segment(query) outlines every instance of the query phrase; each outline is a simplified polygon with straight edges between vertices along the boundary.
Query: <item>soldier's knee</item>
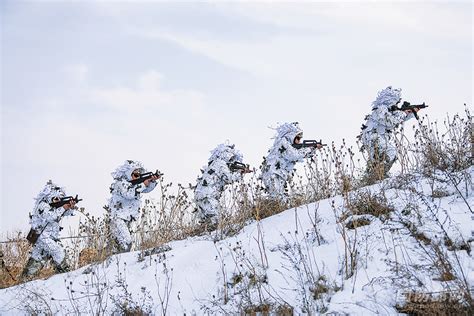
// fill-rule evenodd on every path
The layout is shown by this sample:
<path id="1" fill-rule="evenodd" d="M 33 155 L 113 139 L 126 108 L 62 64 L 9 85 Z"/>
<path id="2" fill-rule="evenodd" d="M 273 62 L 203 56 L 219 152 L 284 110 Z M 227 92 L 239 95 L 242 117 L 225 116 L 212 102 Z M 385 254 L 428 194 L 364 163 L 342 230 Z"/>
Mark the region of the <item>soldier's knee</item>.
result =
<path id="1" fill-rule="evenodd" d="M 65 252 L 61 245 L 57 245 L 54 247 L 52 247 L 50 255 L 52 259 L 56 265 L 60 265 L 65 259 Z"/>

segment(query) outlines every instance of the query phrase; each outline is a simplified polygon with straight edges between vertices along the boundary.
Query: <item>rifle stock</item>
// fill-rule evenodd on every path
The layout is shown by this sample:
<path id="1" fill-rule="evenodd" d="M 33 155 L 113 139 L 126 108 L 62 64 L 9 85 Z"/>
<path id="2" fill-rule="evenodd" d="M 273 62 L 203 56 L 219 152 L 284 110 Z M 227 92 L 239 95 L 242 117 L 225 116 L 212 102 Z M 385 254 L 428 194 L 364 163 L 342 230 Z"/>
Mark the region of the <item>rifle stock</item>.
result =
<path id="1" fill-rule="evenodd" d="M 321 147 L 327 146 L 327 144 L 323 144 L 321 139 L 319 142 L 315 140 L 304 140 L 302 143 L 298 144 L 293 143 L 292 146 L 297 149 L 306 148 L 316 148 L 319 146 L 323 146 Z"/>

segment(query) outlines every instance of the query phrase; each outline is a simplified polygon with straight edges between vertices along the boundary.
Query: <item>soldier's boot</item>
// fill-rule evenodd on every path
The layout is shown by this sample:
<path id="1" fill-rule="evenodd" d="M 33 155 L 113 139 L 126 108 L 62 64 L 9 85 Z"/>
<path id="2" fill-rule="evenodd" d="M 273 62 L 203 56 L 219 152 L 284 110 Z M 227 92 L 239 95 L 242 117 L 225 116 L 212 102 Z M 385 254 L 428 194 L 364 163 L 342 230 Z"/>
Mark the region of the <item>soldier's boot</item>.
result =
<path id="1" fill-rule="evenodd" d="M 55 268 L 56 273 L 62 273 L 69 272 L 70 270 L 70 268 L 65 259 L 59 264 L 55 264 L 54 266 L 54 270 Z"/>
<path id="2" fill-rule="evenodd" d="M 43 267 L 42 261 L 38 261 L 30 257 L 24 268 L 20 277 L 22 279 L 29 279 L 34 277 Z"/>

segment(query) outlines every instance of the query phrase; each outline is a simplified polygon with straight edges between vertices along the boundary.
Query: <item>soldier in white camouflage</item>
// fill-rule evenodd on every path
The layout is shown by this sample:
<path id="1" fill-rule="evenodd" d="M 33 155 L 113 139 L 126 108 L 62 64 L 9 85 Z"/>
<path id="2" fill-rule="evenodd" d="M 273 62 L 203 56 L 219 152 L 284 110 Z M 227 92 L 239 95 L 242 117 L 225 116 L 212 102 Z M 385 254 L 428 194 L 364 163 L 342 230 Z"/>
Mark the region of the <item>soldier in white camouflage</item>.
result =
<path id="1" fill-rule="evenodd" d="M 108 203 L 108 209 L 110 212 L 110 228 L 112 237 L 114 240 L 118 252 L 129 252 L 132 246 L 131 227 L 132 222 L 139 218 L 139 210 L 141 206 L 141 200 L 142 194 L 151 192 L 157 185 L 156 180 L 159 179 L 159 175 L 154 175 L 142 182 L 133 184 L 147 171 L 139 161 L 127 160 L 111 174 L 114 180 L 110 187 L 110 191 L 112 195 Z"/>
<path id="2" fill-rule="evenodd" d="M 63 230 L 59 223 L 64 216 L 73 216 L 75 207 L 76 200 L 72 199 L 67 203 L 59 207 L 54 205 L 61 201 L 61 199 L 66 197 L 64 189 L 49 181 L 36 198 L 33 211 L 30 215 L 31 230 L 29 236 L 34 236 L 30 241 L 34 242 L 30 257 L 22 273 L 22 277 L 32 277 L 38 273 L 50 259 L 57 273 L 62 273 L 70 270 L 66 262 L 65 251 L 59 239 L 60 230 Z"/>
<path id="3" fill-rule="evenodd" d="M 194 197 L 196 205 L 197 218 L 201 224 L 208 224 L 212 226 L 217 224 L 220 200 L 226 186 L 242 179 L 243 174 L 250 171 L 247 165 L 242 164 L 242 155 L 235 147 L 235 145 L 225 144 L 220 144 L 212 151 L 207 166 L 203 167 L 201 176 L 197 180 Z M 234 166 L 241 166 L 235 169 Z"/>
<path id="4" fill-rule="evenodd" d="M 394 142 L 393 137 L 396 127 L 414 117 L 421 108 L 414 107 L 404 110 L 400 110 L 396 107 L 401 101 L 401 89 L 394 89 L 390 86 L 379 92 L 376 99 L 372 104 L 372 113 L 366 117 L 366 122 L 363 124 L 361 134 L 358 136 L 362 143 L 362 151 L 366 152 L 368 161 L 366 175 L 367 181 L 372 182 L 386 177 L 393 164 L 397 159 L 397 151 Z"/>
<path id="5" fill-rule="evenodd" d="M 302 140 L 303 136 L 303 132 L 297 121 L 292 123 L 285 123 L 277 125 L 273 146 L 271 147 L 260 168 L 262 173 L 260 177 L 262 181 L 266 192 L 271 199 L 286 203 L 288 198 L 287 184 L 291 180 L 296 163 L 301 162 L 313 155 L 316 148 L 320 149 L 323 144 L 318 144 L 313 147 L 298 147 Z"/>

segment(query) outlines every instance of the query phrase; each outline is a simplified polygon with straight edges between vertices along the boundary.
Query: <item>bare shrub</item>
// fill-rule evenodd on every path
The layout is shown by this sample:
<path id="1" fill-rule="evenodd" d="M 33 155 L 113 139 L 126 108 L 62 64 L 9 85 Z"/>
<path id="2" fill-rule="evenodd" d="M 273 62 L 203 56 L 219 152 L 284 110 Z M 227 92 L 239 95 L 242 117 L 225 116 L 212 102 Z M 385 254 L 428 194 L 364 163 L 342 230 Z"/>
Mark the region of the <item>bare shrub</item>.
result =
<path id="1" fill-rule="evenodd" d="M 371 215 L 380 219 L 380 220 L 384 221 L 390 218 L 390 214 L 394 211 L 394 207 L 388 203 L 387 198 L 381 193 L 376 194 L 368 190 L 363 191 L 356 191 L 349 195 L 348 202 L 346 207 L 347 211 L 343 212 L 341 215 L 340 220 L 343 221 L 351 216 L 358 215 Z"/>
<path id="2" fill-rule="evenodd" d="M 79 254 L 78 264 L 79 268 L 97 261 L 99 257 L 100 259 L 99 253 L 97 249 L 89 248 L 85 248 L 81 250 Z"/>
<path id="3" fill-rule="evenodd" d="M 110 219 L 107 207 L 103 207 L 106 211 L 103 217 L 95 217 L 86 212 L 84 208 L 80 208 L 79 211 L 84 216 L 85 220 L 81 220 L 79 224 L 79 243 L 72 244 L 72 252 L 78 252 L 77 259 L 77 267 L 81 267 L 90 263 L 101 262 L 112 254 L 112 248 L 110 242 L 110 229 L 109 227 Z"/>
<path id="4" fill-rule="evenodd" d="M 284 277 L 292 279 L 297 286 L 294 290 L 298 292 L 301 303 L 301 311 L 304 313 L 311 313 L 316 312 L 325 314 L 331 295 L 339 288 L 327 279 L 316 263 L 316 258 L 311 246 L 312 241 L 308 239 L 305 235 L 302 240 L 297 240 L 297 234 L 294 235 L 290 234 L 291 240 L 282 235 L 281 236 L 284 241 L 283 245 L 278 247 L 286 263 L 282 267 L 289 272 Z"/>
<path id="5" fill-rule="evenodd" d="M 241 314 L 247 316 L 260 316 L 258 315 L 267 316 L 273 315 L 280 316 L 294 316 L 294 311 L 293 307 L 285 304 L 281 305 L 273 304 L 261 304 L 263 305 L 250 306 L 244 309 Z"/>
<path id="6" fill-rule="evenodd" d="M 443 122 L 445 131 L 441 133 L 437 122 L 431 122 L 425 117 L 415 129 L 415 137 L 416 141 L 413 146 L 408 147 L 416 156 L 420 168 L 425 174 L 430 175 L 433 170 L 438 170 L 448 172 L 462 171 L 472 164 L 472 135 L 472 116 L 466 106 L 465 111 L 466 117 L 462 117 L 456 113 L 451 119 L 448 115 Z"/>
<path id="7" fill-rule="evenodd" d="M 363 185 L 360 178 L 362 168 L 360 159 L 356 159 L 356 155 L 352 147 L 348 146 L 343 138 L 341 146 L 336 146 L 334 141 L 330 148 L 325 148 L 318 152 L 305 166 L 305 173 L 307 180 L 307 186 L 306 195 L 308 196 L 307 203 L 329 198 L 341 194 L 345 194 L 350 191 L 357 189 Z"/>
<path id="8" fill-rule="evenodd" d="M 145 287 L 141 287 L 138 297 L 136 293 L 131 293 L 128 289 L 128 285 L 126 277 L 126 263 L 123 267 L 123 272 L 120 272 L 120 264 L 117 260 L 117 275 L 113 287 L 120 291 L 117 293 L 110 294 L 110 298 L 114 306 L 113 314 L 131 316 L 136 316 L 153 315 L 153 299 L 150 294 L 150 291 Z"/>
<path id="9" fill-rule="evenodd" d="M 31 245 L 24 238 L 22 232 L 17 232 L 10 234 L 6 233 L 6 242 L 0 243 L 0 288 L 6 288 L 17 284 L 21 281 L 20 278 L 23 268 L 29 257 L 29 253 L 31 249 Z"/>
<path id="10" fill-rule="evenodd" d="M 158 183 L 157 188 L 160 192 L 160 198 L 157 200 L 146 199 L 143 206 L 140 220 L 137 224 L 136 245 L 136 249 L 145 249 L 159 246 L 172 240 L 179 240 L 187 237 L 191 224 L 190 212 L 192 203 L 189 195 L 190 187 L 186 188 L 179 183 L 175 192 L 170 192 L 173 190 L 172 183 L 165 184 L 162 179 Z"/>
<path id="11" fill-rule="evenodd" d="M 255 202 L 255 205 L 252 210 L 252 218 L 259 220 L 278 214 L 287 209 L 286 205 L 277 200 L 265 199 L 260 199 Z"/>

